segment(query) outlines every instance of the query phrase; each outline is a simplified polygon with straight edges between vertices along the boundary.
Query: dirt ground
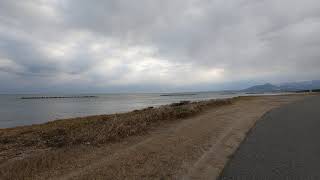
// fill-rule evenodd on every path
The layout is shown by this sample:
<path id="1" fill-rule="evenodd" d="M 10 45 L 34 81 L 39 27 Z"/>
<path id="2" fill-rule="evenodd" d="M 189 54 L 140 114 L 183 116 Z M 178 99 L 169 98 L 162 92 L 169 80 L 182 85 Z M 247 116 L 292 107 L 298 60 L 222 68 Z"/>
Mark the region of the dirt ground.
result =
<path id="1" fill-rule="evenodd" d="M 230 157 L 244 138 L 246 134 L 259 118 L 270 110 L 279 106 L 299 100 L 303 99 L 306 95 L 281 95 L 277 96 L 241 97 L 232 104 L 209 109 L 199 115 L 192 117 L 171 122 L 163 123 L 144 135 L 128 137 L 119 142 L 105 145 L 93 146 L 89 144 L 66 148 L 44 150 L 31 152 L 25 157 L 14 158 L 0 164 L 0 168 L 13 165 L 17 166 L 18 171 L 16 172 L 22 176 L 10 175 L 14 172 L 6 172 L 9 174 L 2 174 L 5 179 L 19 179 L 18 177 L 34 179 L 135 179 L 215 179 L 221 171 Z M 19 168 L 19 163 L 22 167 L 26 167 L 32 158 L 41 159 L 46 159 L 47 164 L 33 168 L 33 172 L 24 172 L 23 168 Z"/>

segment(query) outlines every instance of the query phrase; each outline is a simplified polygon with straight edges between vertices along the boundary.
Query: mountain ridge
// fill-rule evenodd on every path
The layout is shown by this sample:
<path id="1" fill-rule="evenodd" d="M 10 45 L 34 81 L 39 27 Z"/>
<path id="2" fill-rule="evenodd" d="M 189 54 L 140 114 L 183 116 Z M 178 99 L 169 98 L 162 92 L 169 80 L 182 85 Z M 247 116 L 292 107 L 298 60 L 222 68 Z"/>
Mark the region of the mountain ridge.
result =
<path id="1" fill-rule="evenodd" d="M 276 85 L 269 83 L 264 83 L 266 84 L 252 86 L 248 88 L 241 90 L 241 91 L 245 92 L 254 93 L 273 92 L 286 92 L 299 91 L 316 89 L 320 89 L 320 80 L 311 80 L 313 81 L 309 81 L 291 82 L 283 83 Z"/>

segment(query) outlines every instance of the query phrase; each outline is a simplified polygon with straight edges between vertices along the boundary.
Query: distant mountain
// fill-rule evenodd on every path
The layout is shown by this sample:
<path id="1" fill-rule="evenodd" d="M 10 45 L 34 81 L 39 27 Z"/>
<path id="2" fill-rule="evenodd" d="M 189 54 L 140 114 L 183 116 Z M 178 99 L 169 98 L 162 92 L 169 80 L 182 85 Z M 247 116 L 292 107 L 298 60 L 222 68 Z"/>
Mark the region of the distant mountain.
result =
<path id="1" fill-rule="evenodd" d="M 294 91 L 305 90 L 316 89 L 320 89 L 320 80 L 315 80 L 311 81 L 307 81 L 297 82 L 283 83 L 279 85 L 280 89 L 283 91 Z"/>
<path id="2" fill-rule="evenodd" d="M 253 86 L 249 88 L 243 90 L 241 91 L 252 93 L 256 93 L 271 92 L 277 92 L 281 91 L 279 87 L 271 84 L 269 83 L 267 83 L 263 85 L 259 85 Z"/>
<path id="3" fill-rule="evenodd" d="M 320 89 L 320 80 L 314 80 L 312 81 L 308 81 L 294 82 L 284 83 L 277 85 L 275 85 L 268 83 L 262 85 L 258 85 L 250 87 L 246 89 L 242 90 L 243 92 L 254 93 L 274 92 L 279 92 L 294 91 L 309 90 L 316 89 Z"/>

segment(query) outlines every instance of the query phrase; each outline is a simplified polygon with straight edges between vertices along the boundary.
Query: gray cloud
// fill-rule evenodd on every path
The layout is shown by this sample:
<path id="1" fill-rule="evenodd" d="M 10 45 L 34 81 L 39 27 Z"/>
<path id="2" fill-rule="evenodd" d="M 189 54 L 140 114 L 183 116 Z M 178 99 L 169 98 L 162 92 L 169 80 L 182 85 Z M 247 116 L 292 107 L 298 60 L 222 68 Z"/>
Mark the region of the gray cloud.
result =
<path id="1" fill-rule="evenodd" d="M 0 83 L 6 85 L 0 91 L 17 90 L 35 90 L 44 91 L 53 86 L 58 90 L 87 91 L 89 86 L 93 91 L 134 90 L 144 91 L 169 90 L 204 90 L 228 88 L 239 88 L 250 82 L 272 82 L 319 79 L 320 71 L 319 51 L 320 41 L 320 3 L 316 0 L 297 1 L 257 0 L 207 1 L 201 0 L 167 0 L 159 1 L 141 0 L 136 2 L 125 0 L 92 1 L 80 0 L 59 1 L 29 0 L 21 2 L 5 0 L 0 2 Z"/>

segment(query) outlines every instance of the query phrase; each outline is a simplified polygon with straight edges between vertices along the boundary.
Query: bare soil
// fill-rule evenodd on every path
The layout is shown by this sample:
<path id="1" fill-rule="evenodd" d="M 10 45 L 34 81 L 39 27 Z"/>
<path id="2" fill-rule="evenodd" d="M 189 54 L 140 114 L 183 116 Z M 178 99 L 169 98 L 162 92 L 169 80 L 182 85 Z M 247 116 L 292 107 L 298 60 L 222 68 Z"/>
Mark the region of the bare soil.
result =
<path id="1" fill-rule="evenodd" d="M 226 102 L 216 105 L 206 103 L 205 105 L 193 104 L 191 110 L 188 103 L 177 104 L 170 107 L 178 108 L 173 111 L 169 108 L 171 115 L 165 116 L 162 111 L 149 109 L 119 115 L 115 117 L 126 117 L 120 127 L 111 123 L 112 127 L 122 132 L 113 136 L 108 135 L 106 130 L 119 133 L 111 128 L 108 119 L 102 120 L 95 115 L 93 126 L 89 118 L 82 118 L 82 124 L 77 123 L 77 119 L 59 121 L 51 124 L 0 130 L 0 179 L 215 179 L 219 174 L 232 154 L 258 119 L 271 109 L 299 100 L 311 95 L 300 94 L 290 95 L 243 97 L 234 99 L 230 102 Z M 148 117 L 150 122 L 143 125 L 131 133 L 127 134 L 135 124 L 146 122 L 141 120 L 134 123 L 130 119 L 138 120 L 142 118 Z M 103 118 L 107 117 L 117 122 L 112 115 L 107 115 Z M 159 116 L 154 122 L 150 117 Z M 79 128 L 81 134 L 73 128 Z M 86 132 L 84 128 L 91 128 Z M 102 130 L 100 126 L 105 126 Z"/>

